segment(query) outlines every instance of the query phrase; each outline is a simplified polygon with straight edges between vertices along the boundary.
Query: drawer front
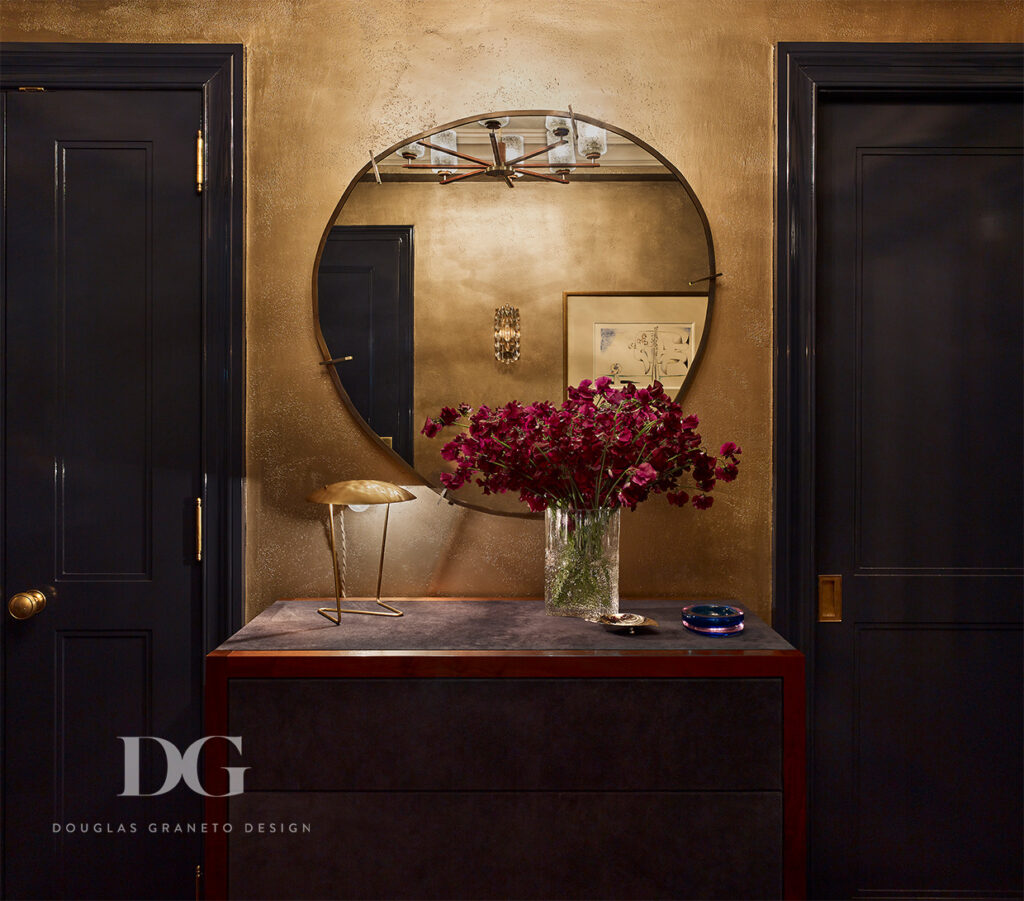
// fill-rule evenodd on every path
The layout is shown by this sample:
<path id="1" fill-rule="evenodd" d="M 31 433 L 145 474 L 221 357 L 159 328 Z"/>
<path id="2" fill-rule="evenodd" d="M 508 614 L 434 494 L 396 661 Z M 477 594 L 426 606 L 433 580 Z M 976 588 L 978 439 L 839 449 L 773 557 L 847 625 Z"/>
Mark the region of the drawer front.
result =
<path id="1" fill-rule="evenodd" d="M 760 792 L 669 793 L 665 792 L 379 793 L 248 792 L 230 800 L 231 835 L 228 842 L 229 898 L 360 898 L 365 899 L 610 898 L 774 898 L 782 895 L 782 802 L 780 793 Z"/>
<path id="2" fill-rule="evenodd" d="M 232 679 L 229 685 L 229 734 L 242 736 L 247 791 L 273 790 L 400 791 L 578 791 L 781 790 L 782 704 L 780 679 L 337 679 Z"/>

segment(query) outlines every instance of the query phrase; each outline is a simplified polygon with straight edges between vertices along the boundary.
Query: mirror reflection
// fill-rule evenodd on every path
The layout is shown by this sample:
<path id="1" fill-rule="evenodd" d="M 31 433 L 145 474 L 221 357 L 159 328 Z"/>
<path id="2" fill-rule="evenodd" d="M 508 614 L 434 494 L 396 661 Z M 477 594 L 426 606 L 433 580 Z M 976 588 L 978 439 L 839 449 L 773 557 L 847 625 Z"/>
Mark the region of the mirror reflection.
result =
<path id="1" fill-rule="evenodd" d="M 655 378 L 680 395 L 695 372 L 711 308 L 713 253 L 704 217 L 685 183 L 663 158 L 616 129 L 585 117 L 543 113 L 481 115 L 409 141 L 382 155 L 350 187 L 325 238 L 316 278 L 315 312 L 324 359 L 342 394 L 368 426 L 434 486 L 447 465 L 440 456 L 441 443 L 418 434 L 424 420 L 448 404 L 501 405 L 513 399 L 563 401 L 566 384 L 601 375 L 646 384 Z M 524 513 L 515 497 L 484 497 L 467 486 L 456 500 L 499 512 Z"/>

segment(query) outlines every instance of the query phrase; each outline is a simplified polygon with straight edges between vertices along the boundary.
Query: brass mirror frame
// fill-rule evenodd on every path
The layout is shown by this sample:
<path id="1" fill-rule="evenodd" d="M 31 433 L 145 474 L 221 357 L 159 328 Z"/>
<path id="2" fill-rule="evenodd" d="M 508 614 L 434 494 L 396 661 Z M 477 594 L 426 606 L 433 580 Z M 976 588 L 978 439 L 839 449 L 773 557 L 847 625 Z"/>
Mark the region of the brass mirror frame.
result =
<path id="1" fill-rule="evenodd" d="M 558 110 L 514 110 L 467 116 L 401 140 L 372 158 L 357 171 L 330 216 L 315 255 L 311 281 L 313 316 L 316 339 L 331 379 L 342 402 L 364 433 L 391 457 L 391 461 L 414 475 L 416 483 L 427 485 L 450 504 L 491 515 L 525 519 L 541 519 L 543 513 L 500 511 L 469 502 L 449 494 L 448 489 L 432 484 L 408 462 L 383 441 L 355 407 L 344 388 L 336 367 L 328 363 L 332 358 L 321 331 L 319 317 L 318 277 L 322 256 L 331 230 L 352 191 L 375 166 L 404 146 L 443 131 L 478 121 L 483 118 L 508 117 L 574 116 L 576 120 L 595 125 L 626 138 L 658 160 L 681 184 L 694 206 L 704 230 L 708 251 L 708 304 L 703 337 L 690 368 L 690 374 L 674 399 L 680 401 L 686 391 L 691 377 L 699 367 L 712 323 L 717 271 L 713 239 L 706 213 L 691 186 L 675 165 L 650 145 L 625 130 L 590 116 Z"/>

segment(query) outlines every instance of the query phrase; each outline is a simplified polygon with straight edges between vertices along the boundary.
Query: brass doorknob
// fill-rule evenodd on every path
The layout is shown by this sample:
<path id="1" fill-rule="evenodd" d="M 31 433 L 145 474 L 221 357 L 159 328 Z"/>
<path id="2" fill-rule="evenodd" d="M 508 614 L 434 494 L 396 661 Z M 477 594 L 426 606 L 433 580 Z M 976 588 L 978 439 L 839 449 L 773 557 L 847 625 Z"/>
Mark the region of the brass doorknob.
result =
<path id="1" fill-rule="evenodd" d="M 8 603 L 8 609 L 11 616 L 16 619 L 23 620 L 30 618 L 44 609 L 47 601 L 46 596 L 41 590 L 29 590 L 24 592 L 20 592 L 11 597 Z"/>

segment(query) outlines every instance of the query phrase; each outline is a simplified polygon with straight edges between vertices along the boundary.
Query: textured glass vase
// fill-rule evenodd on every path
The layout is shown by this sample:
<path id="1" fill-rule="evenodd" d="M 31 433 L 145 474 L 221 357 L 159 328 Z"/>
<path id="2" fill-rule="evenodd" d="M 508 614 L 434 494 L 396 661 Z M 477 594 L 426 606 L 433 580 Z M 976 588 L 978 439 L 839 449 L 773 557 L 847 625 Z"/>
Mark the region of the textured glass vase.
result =
<path id="1" fill-rule="evenodd" d="M 603 508 L 584 510 L 548 508 L 545 514 L 546 543 L 545 554 L 545 604 L 548 615 L 580 617 L 592 621 L 603 615 L 618 613 L 619 538 L 620 508 Z"/>

